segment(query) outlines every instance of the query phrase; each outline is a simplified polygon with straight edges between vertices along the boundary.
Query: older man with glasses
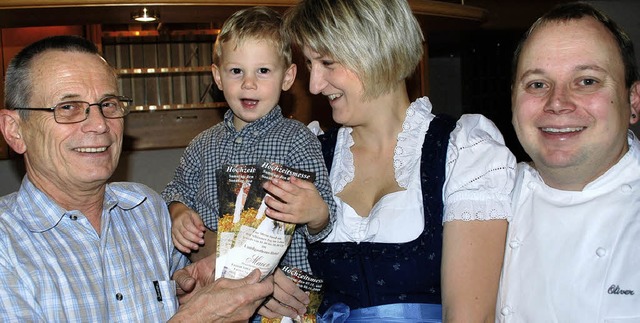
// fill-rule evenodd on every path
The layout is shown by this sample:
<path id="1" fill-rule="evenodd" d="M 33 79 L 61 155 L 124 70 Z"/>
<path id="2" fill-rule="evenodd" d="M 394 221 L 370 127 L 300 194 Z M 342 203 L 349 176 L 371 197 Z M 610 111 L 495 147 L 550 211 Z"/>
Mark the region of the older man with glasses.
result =
<path id="1" fill-rule="evenodd" d="M 273 282 L 269 279 L 259 283 L 257 272 L 240 281 L 222 279 L 212 283 L 213 258 L 185 267 L 189 260 L 174 248 L 171 239 L 169 214 L 160 196 L 144 185 L 132 183 L 107 183 L 117 166 L 122 146 L 124 119 L 131 100 L 118 94 L 115 72 L 99 54 L 97 48 L 91 42 L 76 36 L 56 36 L 39 41 L 23 49 L 9 64 L 5 84 L 5 109 L 0 109 L 0 129 L 9 146 L 24 157 L 26 173 L 19 191 L 0 198 L 0 321 L 55 322 L 138 322 L 241 320 L 246 320 L 273 290 Z M 179 311 L 176 287 L 180 292 L 182 305 Z"/>

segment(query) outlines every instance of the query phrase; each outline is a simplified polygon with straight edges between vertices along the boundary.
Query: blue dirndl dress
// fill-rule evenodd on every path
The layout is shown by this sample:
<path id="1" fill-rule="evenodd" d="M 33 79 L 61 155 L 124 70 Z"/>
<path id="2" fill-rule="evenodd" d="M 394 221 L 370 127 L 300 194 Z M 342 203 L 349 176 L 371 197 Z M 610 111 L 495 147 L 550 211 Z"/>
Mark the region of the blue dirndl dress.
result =
<path id="1" fill-rule="evenodd" d="M 442 192 L 445 179 L 445 166 L 449 137 L 456 124 L 452 118 L 438 115 L 431 121 L 423 144 L 420 168 L 421 186 L 423 197 L 425 224 L 421 235 L 414 240 L 406 243 L 347 242 L 331 243 L 315 243 L 309 245 L 309 260 L 314 274 L 324 280 L 324 296 L 319 312 L 324 314 L 319 316 L 319 322 L 370 322 L 374 321 L 395 322 L 441 322 L 441 298 L 440 273 L 442 245 L 442 223 L 443 209 Z M 322 144 L 325 161 L 330 172 L 337 135 L 337 129 L 319 137 Z"/>

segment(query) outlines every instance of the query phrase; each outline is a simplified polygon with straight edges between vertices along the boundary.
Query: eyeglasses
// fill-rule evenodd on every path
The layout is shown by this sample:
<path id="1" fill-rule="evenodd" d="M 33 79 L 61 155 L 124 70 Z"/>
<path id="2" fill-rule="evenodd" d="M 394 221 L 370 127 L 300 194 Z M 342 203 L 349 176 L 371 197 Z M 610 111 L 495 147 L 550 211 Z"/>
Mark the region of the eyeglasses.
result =
<path id="1" fill-rule="evenodd" d="M 130 112 L 129 106 L 133 101 L 132 99 L 122 96 L 107 96 L 97 103 L 91 103 L 83 101 L 69 101 L 61 102 L 50 108 L 13 108 L 16 110 L 41 110 L 53 112 L 55 121 L 60 124 L 69 124 L 82 122 L 87 119 L 91 106 L 98 106 L 99 109 L 103 117 L 109 119 L 115 119 L 122 118 Z"/>

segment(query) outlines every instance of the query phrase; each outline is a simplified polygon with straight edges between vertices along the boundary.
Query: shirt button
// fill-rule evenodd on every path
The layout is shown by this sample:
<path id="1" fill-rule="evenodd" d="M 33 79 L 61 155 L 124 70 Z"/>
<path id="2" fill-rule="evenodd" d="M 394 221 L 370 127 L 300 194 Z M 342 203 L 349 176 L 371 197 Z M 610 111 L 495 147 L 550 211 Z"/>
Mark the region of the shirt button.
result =
<path id="1" fill-rule="evenodd" d="M 509 247 L 515 249 L 519 247 L 520 246 L 520 242 L 516 240 L 514 240 L 509 242 Z"/>
<path id="2" fill-rule="evenodd" d="M 626 184 L 624 185 L 622 185 L 621 188 L 620 188 L 622 192 L 627 194 L 632 192 L 632 187 L 630 185 Z"/>
<path id="3" fill-rule="evenodd" d="M 501 310 L 501 312 L 500 310 L 501 315 L 506 316 L 510 315 L 512 312 L 510 307 L 508 306 L 504 306 Z"/>
<path id="4" fill-rule="evenodd" d="M 599 248 L 597 248 L 596 253 L 597 256 L 600 257 L 604 257 L 606 254 L 606 249 L 601 247 Z"/>
<path id="5" fill-rule="evenodd" d="M 527 185 L 528 188 L 532 190 L 535 189 L 536 185 L 537 184 L 533 182 L 529 182 Z"/>
<path id="6" fill-rule="evenodd" d="M 116 300 L 118 301 L 122 301 L 123 297 L 124 296 L 120 293 L 118 293 L 114 296 L 116 296 Z"/>
<path id="7" fill-rule="evenodd" d="M 74 214 L 71 214 L 70 217 L 71 220 L 75 221 L 79 218 Z"/>
<path id="8" fill-rule="evenodd" d="M 242 144 L 243 140 L 242 137 L 239 137 L 235 139 L 235 143 L 240 144 Z"/>

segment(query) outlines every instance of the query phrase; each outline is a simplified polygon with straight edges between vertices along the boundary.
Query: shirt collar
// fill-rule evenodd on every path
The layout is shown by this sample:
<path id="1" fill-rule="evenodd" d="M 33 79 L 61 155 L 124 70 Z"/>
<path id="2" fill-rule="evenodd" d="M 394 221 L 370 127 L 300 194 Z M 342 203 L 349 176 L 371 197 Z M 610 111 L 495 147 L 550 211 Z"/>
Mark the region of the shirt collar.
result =
<path id="1" fill-rule="evenodd" d="M 29 180 L 28 176 L 25 175 L 18 192 L 16 201 L 18 210 L 24 211 L 16 216 L 22 217 L 22 221 L 32 232 L 43 232 L 55 227 L 66 214 L 71 213 L 60 206 L 47 195 L 39 189 Z M 110 210 L 116 206 L 126 210 L 132 209 L 143 202 L 147 198 L 143 195 L 134 191 L 126 191 L 108 184 L 105 191 L 105 198 L 103 204 L 103 209 Z"/>
<path id="2" fill-rule="evenodd" d="M 281 107 L 277 104 L 271 111 L 261 118 L 257 120 L 246 125 L 242 130 L 238 132 L 235 128 L 233 124 L 233 119 L 234 115 L 232 110 L 230 109 L 225 113 L 223 123 L 224 121 L 225 126 L 230 132 L 238 134 L 239 133 L 245 133 L 252 134 L 257 137 L 264 135 L 271 127 L 275 126 L 277 120 L 284 118 L 281 111 Z"/>

